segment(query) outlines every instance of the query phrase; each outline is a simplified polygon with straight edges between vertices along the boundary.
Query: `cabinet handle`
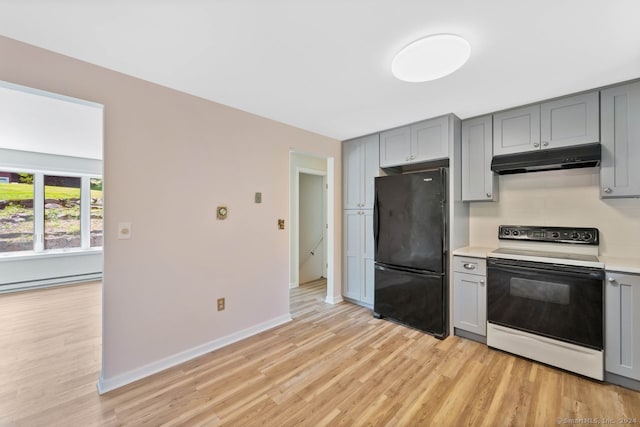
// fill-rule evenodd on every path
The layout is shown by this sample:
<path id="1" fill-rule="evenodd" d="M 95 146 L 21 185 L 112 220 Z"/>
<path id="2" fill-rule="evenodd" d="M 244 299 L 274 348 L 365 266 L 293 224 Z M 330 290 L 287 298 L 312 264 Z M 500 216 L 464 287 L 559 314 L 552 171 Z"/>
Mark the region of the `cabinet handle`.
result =
<path id="1" fill-rule="evenodd" d="M 612 189 L 608 187 L 605 187 L 603 190 L 604 192 L 608 194 L 611 193 L 612 193 Z"/>
<path id="2" fill-rule="evenodd" d="M 415 159 L 416 156 L 415 155 L 411 155 L 410 158 L 411 160 Z"/>
<path id="3" fill-rule="evenodd" d="M 546 147 L 547 145 L 548 147 L 549 143 L 548 141 L 544 141 L 543 143 L 542 141 L 542 145 Z"/>
<path id="4" fill-rule="evenodd" d="M 614 284 L 616 282 L 615 278 L 611 277 L 608 277 L 608 282 Z"/>
<path id="5" fill-rule="evenodd" d="M 534 141 L 533 146 L 537 148 L 538 146 L 539 148 L 540 144 L 539 142 L 535 142 Z"/>
<path id="6" fill-rule="evenodd" d="M 481 279 L 480 278 L 479 283 L 482 287 L 485 283 L 485 280 Z"/>
<path id="7" fill-rule="evenodd" d="M 463 264 L 464 269 L 473 270 L 476 268 L 476 264 L 467 263 Z"/>
<path id="8" fill-rule="evenodd" d="M 489 198 L 491 198 L 492 194 L 491 196 L 491 193 L 486 193 L 486 197 Z"/>

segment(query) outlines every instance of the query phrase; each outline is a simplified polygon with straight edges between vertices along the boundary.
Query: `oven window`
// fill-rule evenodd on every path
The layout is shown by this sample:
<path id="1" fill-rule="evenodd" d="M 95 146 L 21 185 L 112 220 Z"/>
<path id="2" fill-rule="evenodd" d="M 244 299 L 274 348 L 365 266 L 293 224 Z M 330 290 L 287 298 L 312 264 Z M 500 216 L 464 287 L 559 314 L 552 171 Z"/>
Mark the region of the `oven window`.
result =
<path id="1" fill-rule="evenodd" d="M 570 286 L 566 284 L 557 283 L 526 279 L 517 277 L 511 279 L 510 288 L 510 292 L 511 296 L 564 305 L 570 305 Z"/>

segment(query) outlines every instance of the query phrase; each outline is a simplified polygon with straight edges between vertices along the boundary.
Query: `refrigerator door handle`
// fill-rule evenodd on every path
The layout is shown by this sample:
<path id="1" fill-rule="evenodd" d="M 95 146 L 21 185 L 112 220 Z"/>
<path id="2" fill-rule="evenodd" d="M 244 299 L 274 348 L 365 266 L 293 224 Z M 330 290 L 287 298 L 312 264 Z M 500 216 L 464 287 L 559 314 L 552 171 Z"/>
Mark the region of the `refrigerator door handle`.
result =
<path id="1" fill-rule="evenodd" d="M 379 209 L 378 196 L 376 192 L 374 199 L 373 225 L 374 241 L 374 258 L 378 248 L 379 224 L 379 215 L 378 213 Z"/>

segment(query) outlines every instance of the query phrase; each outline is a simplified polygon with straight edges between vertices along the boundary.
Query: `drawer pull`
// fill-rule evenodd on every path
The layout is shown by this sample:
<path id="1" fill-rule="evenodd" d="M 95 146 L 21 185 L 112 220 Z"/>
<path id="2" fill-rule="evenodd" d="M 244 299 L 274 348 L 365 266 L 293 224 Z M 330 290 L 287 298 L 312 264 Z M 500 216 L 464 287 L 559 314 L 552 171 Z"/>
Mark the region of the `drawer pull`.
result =
<path id="1" fill-rule="evenodd" d="M 466 263 L 462 265 L 464 268 L 470 270 L 474 270 L 476 267 L 476 265 L 471 263 Z"/>

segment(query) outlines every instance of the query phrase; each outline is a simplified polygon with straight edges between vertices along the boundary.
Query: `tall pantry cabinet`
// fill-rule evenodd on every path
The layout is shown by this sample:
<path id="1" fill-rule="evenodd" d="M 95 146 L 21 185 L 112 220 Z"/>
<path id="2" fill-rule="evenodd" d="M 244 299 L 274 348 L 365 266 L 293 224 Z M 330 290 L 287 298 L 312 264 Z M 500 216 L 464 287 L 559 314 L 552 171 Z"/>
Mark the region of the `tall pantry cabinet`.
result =
<path id="1" fill-rule="evenodd" d="M 374 178 L 379 175 L 379 133 L 343 142 L 343 253 L 344 257 L 343 276 L 343 296 L 352 301 L 368 307 L 373 307 L 374 289 L 374 249 L 373 226 Z"/>

